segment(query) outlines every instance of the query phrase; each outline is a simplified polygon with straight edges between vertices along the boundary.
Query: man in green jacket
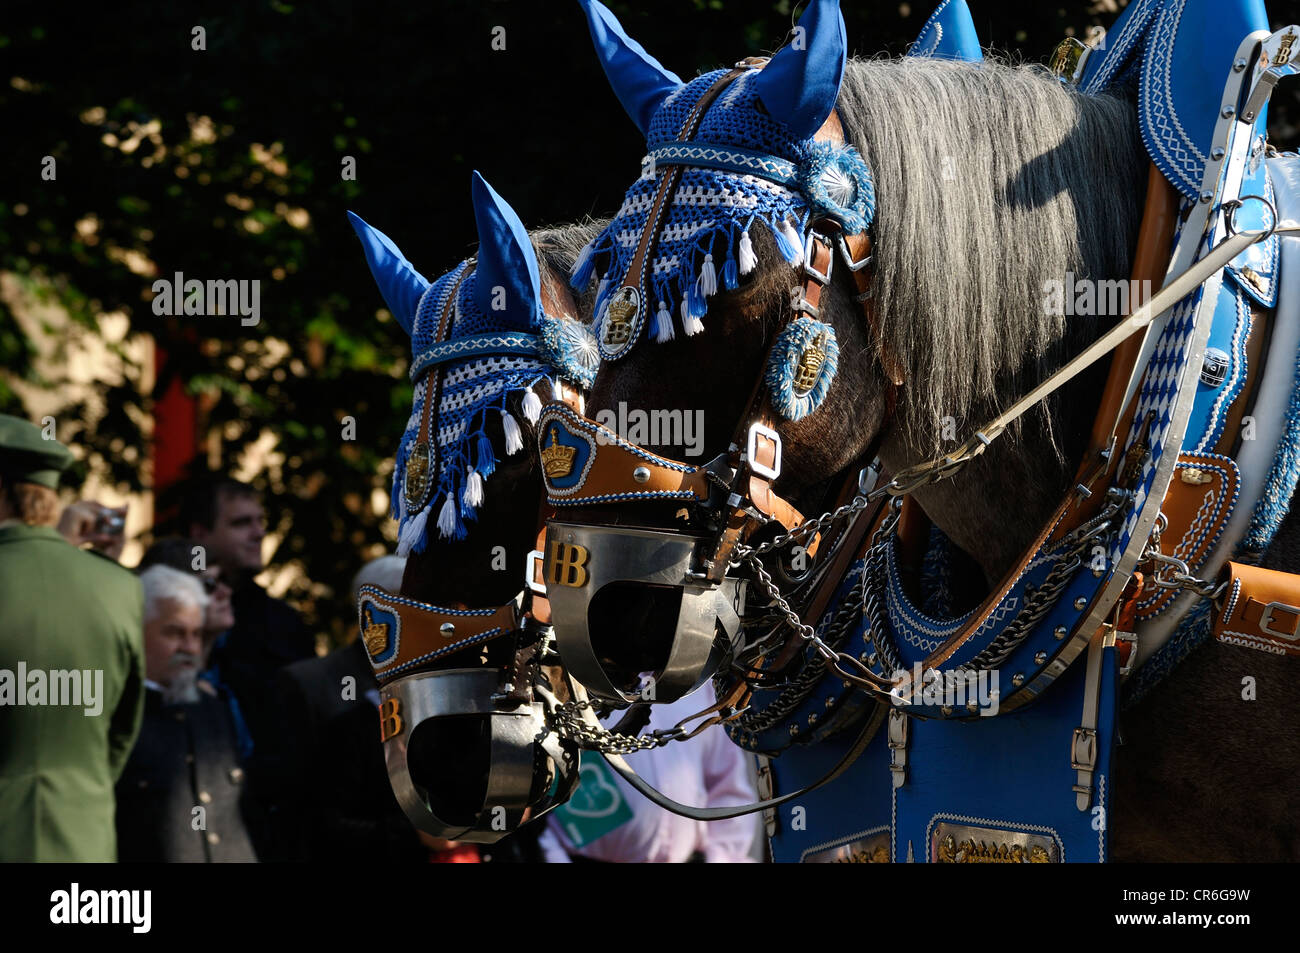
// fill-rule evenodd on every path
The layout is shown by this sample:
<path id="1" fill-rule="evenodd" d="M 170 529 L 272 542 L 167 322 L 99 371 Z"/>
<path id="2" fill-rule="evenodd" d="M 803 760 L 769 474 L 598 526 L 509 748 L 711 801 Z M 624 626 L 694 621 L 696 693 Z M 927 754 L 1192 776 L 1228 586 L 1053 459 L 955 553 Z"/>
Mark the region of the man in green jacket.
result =
<path id="1" fill-rule="evenodd" d="M 144 695 L 142 592 L 136 576 L 109 559 L 73 547 L 57 532 L 59 475 L 73 459 L 69 450 L 29 422 L 0 414 L 0 861 L 116 861 L 114 785 L 134 744 L 141 723 Z"/>

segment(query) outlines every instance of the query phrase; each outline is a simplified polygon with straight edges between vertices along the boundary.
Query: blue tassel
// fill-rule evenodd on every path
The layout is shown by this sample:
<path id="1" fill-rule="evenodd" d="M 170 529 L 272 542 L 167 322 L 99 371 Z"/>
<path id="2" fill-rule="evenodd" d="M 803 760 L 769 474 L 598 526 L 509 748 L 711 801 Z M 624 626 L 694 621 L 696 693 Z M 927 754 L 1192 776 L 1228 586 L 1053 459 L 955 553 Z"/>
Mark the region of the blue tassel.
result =
<path id="1" fill-rule="evenodd" d="M 733 255 L 729 252 L 728 257 L 724 265 L 722 272 L 722 281 L 724 289 L 728 291 L 735 290 L 738 285 L 738 268 L 737 263 Z"/>
<path id="2" fill-rule="evenodd" d="M 801 252 L 790 241 L 786 234 L 784 229 L 778 227 L 772 229 L 776 244 L 781 254 L 787 261 L 793 265 L 797 265 L 801 262 L 802 256 Z"/>
<path id="3" fill-rule="evenodd" d="M 576 290 L 585 290 L 594 274 L 595 262 L 594 241 L 584 247 L 573 269 L 571 279 L 571 286 Z"/>
<path id="4" fill-rule="evenodd" d="M 496 461 L 491 442 L 485 433 L 480 433 L 477 438 L 476 445 L 476 457 L 477 463 L 475 470 L 483 477 L 488 477 L 494 472 Z"/>
<path id="5" fill-rule="evenodd" d="M 700 319 L 706 314 L 707 306 L 697 281 L 689 287 L 685 297 L 686 309 L 685 313 L 691 318 Z"/>

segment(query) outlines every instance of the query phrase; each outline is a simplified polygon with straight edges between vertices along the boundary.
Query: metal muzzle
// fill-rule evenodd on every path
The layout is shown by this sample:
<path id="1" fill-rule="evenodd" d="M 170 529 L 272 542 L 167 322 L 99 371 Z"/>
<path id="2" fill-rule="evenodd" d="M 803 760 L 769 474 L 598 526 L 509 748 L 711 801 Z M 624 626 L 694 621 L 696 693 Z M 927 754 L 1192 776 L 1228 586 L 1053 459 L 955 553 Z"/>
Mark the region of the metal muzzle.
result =
<path id="1" fill-rule="evenodd" d="M 509 705 L 499 693 L 500 672 L 492 667 L 425 672 L 398 679 L 380 688 L 381 729 L 390 784 L 404 813 L 417 829 L 438 838 L 490 844 L 569 799 L 579 779 L 579 752 L 574 744 L 563 741 L 547 726 L 547 709 L 556 701 L 549 691 L 538 690 L 532 703 Z M 576 701 L 584 699 L 582 688 L 567 681 Z"/>
<path id="2" fill-rule="evenodd" d="M 701 551 L 709 547 L 712 540 L 669 531 L 599 526 L 550 521 L 547 528 L 544 572 L 558 646 L 567 670 L 595 696 L 621 704 L 636 701 L 672 702 L 690 693 L 728 661 L 743 611 L 743 583 L 732 578 L 713 584 L 696 571 Z M 645 631 L 650 619 L 637 607 L 652 599 L 661 600 L 653 627 L 664 631 Z M 642 691 L 630 690 L 629 677 L 649 672 L 654 681 Z M 670 634 L 667 627 L 675 606 L 675 622 Z M 599 620 L 593 620 L 592 606 L 599 607 Z"/>

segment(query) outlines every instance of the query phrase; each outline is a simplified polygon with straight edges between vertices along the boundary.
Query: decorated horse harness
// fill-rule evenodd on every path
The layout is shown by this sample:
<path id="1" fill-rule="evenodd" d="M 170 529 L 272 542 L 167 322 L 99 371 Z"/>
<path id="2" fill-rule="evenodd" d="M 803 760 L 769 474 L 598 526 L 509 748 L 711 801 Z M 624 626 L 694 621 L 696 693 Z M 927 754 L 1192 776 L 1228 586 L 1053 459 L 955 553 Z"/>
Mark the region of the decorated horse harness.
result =
<path id="1" fill-rule="evenodd" d="M 1269 542 L 1297 480 L 1295 361 L 1268 361 L 1261 376 L 1248 376 L 1243 343 L 1261 309 L 1277 307 L 1273 354 L 1294 356 L 1300 298 L 1279 302 L 1281 235 L 1299 230 L 1300 169 L 1293 159 L 1265 157 L 1264 104 L 1276 80 L 1295 71 L 1287 30 L 1270 35 L 1248 16 L 1225 86 L 1209 92 L 1218 118 L 1195 144 L 1200 163 L 1175 160 L 1186 123 L 1149 124 L 1154 166 L 1134 274 L 1164 285 L 1157 294 L 953 452 L 883 480 L 870 463 L 831 490 L 836 507 L 810 521 L 771 489 L 782 468 L 777 421 L 814 413 L 836 371 L 834 330 L 817 319 L 837 251 L 852 276 L 870 327 L 871 174 L 842 136 L 834 112 L 811 139 L 792 141 L 758 122 L 752 139 L 778 143 L 766 151 L 708 139 L 751 95 L 758 62 L 705 75 L 668 93 L 650 124 L 648 168 L 574 274 L 579 286 L 592 277 L 597 256 L 608 262 L 596 308 L 602 358 L 616 361 L 648 330 L 659 341 L 674 335 L 666 301 L 679 281 L 683 331 L 698 332 L 706 298 L 718 289 L 710 247 L 694 244 L 690 207 L 707 207 L 730 235 L 722 288 L 753 267 L 747 223 L 762 219 L 801 277 L 728 450 L 700 468 L 647 452 L 566 407 L 551 405 L 541 414 L 541 450 L 549 502 L 556 508 L 671 501 L 689 508 L 691 533 L 551 521 L 546 566 L 561 653 L 593 694 L 630 702 L 591 647 L 584 616 L 597 589 L 616 579 L 640 579 L 681 588 L 688 596 L 663 676 L 677 697 L 726 667 L 741 675 L 722 687 L 708 723 L 724 722 L 737 744 L 767 756 L 768 808 L 850 773 L 860 809 L 841 837 L 817 844 L 788 831 L 784 857 L 893 859 L 1105 860 L 1107 789 L 1122 677 L 1166 671 L 1208 626 L 1209 599 L 1217 600 L 1216 638 L 1276 653 L 1300 654 L 1300 578 L 1249 565 Z M 1030 407 L 1113 350 L 1107 387 L 1077 480 L 1031 547 L 977 609 L 953 619 L 913 605 L 898 581 L 896 533 L 908 514 L 900 499 L 919 486 L 953 476 Z M 1141 116 L 1197 107 L 1176 79 L 1168 103 L 1157 97 L 1200 23 L 1179 0 L 1139 0 L 1128 9 L 1103 60 L 1071 66 L 1070 80 L 1093 92 L 1126 68 L 1143 76 Z M 1263 394 L 1286 394 L 1289 412 L 1260 445 L 1247 495 L 1226 425 Z M 1003 671 L 1013 674 L 987 698 L 955 704 L 943 687 Z M 761 639 L 747 641 L 739 621 L 753 612 L 757 589 L 780 624 Z M 611 71 L 612 16 L 592 1 L 587 14 Z M 813 567 L 801 573 L 762 559 L 801 544 Z M 666 807 L 696 817 L 721 816 L 675 804 L 636 785 Z M 715 171 L 743 184 L 732 192 L 709 178 Z M 789 763 L 792 792 L 772 780 Z M 904 382 L 881 353 L 892 388 Z"/>

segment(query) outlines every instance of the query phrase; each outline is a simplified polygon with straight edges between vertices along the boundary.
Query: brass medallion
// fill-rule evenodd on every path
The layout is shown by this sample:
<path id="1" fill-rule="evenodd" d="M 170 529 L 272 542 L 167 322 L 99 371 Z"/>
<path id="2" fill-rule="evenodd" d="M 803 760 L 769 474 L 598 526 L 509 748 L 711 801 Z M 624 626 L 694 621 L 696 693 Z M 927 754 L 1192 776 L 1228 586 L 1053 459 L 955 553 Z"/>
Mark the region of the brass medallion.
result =
<path id="1" fill-rule="evenodd" d="M 1060 861 L 1060 851 L 1055 839 L 1051 835 L 990 828 L 938 823 L 931 836 L 931 862 L 942 863 L 1054 863 Z"/>
<path id="2" fill-rule="evenodd" d="M 615 354 L 620 353 L 630 346 L 640 310 L 640 293 L 636 288 L 625 286 L 616 293 L 607 306 L 601 332 L 601 344 L 608 351 Z"/>
<path id="3" fill-rule="evenodd" d="M 423 504 L 429 487 L 429 476 L 431 468 L 431 456 L 429 444 L 419 440 L 413 448 L 407 460 L 403 490 L 408 509 L 414 511 Z"/>
<path id="4" fill-rule="evenodd" d="M 823 331 L 803 349 L 798 359 L 792 383 L 793 394 L 798 397 L 804 397 L 814 388 L 827 355 L 827 334 Z"/>
<path id="5" fill-rule="evenodd" d="M 800 862 L 805 863 L 889 863 L 889 832 L 881 832 L 871 836 L 858 838 L 843 844 L 804 854 Z"/>

